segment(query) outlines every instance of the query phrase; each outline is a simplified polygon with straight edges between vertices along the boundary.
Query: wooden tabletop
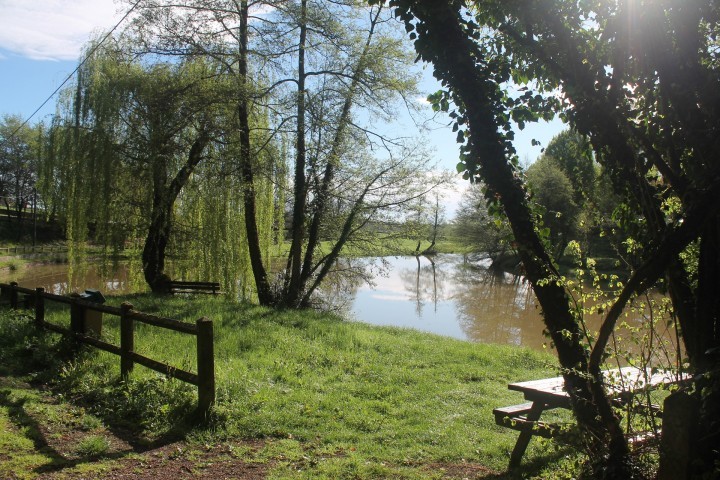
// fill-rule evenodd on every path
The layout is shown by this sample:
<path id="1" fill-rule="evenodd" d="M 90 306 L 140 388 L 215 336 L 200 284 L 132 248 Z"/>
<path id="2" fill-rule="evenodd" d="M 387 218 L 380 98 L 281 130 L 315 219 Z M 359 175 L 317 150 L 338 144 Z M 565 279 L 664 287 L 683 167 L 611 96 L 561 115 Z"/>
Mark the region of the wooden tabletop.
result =
<path id="1" fill-rule="evenodd" d="M 675 384 L 690 378 L 687 374 L 680 376 L 676 373 L 666 370 L 645 370 L 632 367 L 625 367 L 620 369 L 607 370 L 603 372 L 606 384 L 611 396 L 618 396 L 624 393 L 637 393 L 646 389 L 656 389 L 663 385 Z M 527 400 L 544 402 L 550 407 L 557 407 L 570 408 L 569 395 L 564 389 L 564 377 L 555 377 L 509 384 L 508 389 L 522 392 Z"/>

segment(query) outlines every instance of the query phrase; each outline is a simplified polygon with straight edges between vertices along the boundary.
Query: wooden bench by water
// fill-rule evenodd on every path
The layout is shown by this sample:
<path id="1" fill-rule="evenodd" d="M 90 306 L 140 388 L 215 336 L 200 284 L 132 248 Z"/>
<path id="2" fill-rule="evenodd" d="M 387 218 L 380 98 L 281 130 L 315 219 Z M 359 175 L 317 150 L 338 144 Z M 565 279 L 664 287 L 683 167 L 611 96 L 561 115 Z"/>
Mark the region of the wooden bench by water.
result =
<path id="1" fill-rule="evenodd" d="M 183 293 L 189 293 L 208 294 L 217 295 L 222 293 L 220 289 L 221 287 L 219 282 L 206 282 L 184 281 L 169 281 L 165 284 L 167 285 L 168 293 L 174 294 Z"/>

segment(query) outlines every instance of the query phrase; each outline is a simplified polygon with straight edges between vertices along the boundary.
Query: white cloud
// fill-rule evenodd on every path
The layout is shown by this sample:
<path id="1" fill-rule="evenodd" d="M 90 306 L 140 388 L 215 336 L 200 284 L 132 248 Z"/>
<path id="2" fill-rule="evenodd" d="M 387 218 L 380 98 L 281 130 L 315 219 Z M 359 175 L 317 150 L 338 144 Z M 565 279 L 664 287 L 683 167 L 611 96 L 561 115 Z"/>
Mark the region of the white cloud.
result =
<path id="1" fill-rule="evenodd" d="M 384 295 L 378 294 L 380 295 L 373 295 L 371 296 L 373 299 L 389 301 L 406 301 L 410 298 L 409 297 L 408 295 L 399 296 L 401 295 Z"/>
<path id="2" fill-rule="evenodd" d="M 446 186 L 441 189 L 442 200 L 445 207 L 446 215 L 446 220 L 450 220 L 454 218 L 458 209 L 460 201 L 466 190 L 470 187 L 470 183 L 468 180 L 464 180 L 460 174 L 457 174 L 453 179 L 450 185 Z"/>
<path id="3" fill-rule="evenodd" d="M 74 60 L 78 58 L 83 45 L 88 41 L 93 32 L 99 32 L 112 28 L 124 12 L 117 12 L 121 6 L 116 6 L 112 0 L 1 0 L 0 5 L 0 47 L 15 54 L 37 60 Z"/>
<path id="4" fill-rule="evenodd" d="M 428 177 L 428 184 L 435 183 L 430 178 L 437 176 L 451 175 L 450 181 L 438 187 L 434 190 L 439 196 L 440 203 L 443 208 L 446 221 L 452 220 L 456 216 L 460 201 L 467 189 L 470 188 L 470 182 L 463 179 L 461 174 L 457 174 L 450 171 L 441 171 L 435 170 L 427 173 Z M 434 202 L 434 193 L 425 198 L 427 202 Z"/>

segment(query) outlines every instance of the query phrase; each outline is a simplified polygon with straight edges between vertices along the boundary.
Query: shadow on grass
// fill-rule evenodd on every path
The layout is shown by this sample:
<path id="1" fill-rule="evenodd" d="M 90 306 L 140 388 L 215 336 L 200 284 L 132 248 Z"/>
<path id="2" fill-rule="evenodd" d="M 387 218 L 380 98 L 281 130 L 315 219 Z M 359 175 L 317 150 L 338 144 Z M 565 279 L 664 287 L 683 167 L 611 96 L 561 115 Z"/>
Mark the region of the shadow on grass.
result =
<path id="1" fill-rule="evenodd" d="M 573 455 L 578 452 L 569 446 L 561 446 L 561 447 L 545 454 L 537 454 L 531 457 L 525 457 L 521 465 L 513 469 L 489 474 L 485 476 L 479 477 L 483 480 L 520 480 L 530 478 L 540 478 L 539 475 L 551 465 L 557 465 L 564 458 L 568 455 Z"/>
<path id="2" fill-rule="evenodd" d="M 67 396 L 73 400 L 61 402 L 92 412 L 102 423 L 105 431 L 118 440 L 114 443 L 129 446 L 114 452 L 85 455 L 72 449 L 72 443 L 58 437 L 55 431 L 50 439 L 46 436 L 52 421 L 44 422 L 41 415 L 34 415 L 34 408 L 30 405 L 33 398 L 44 399 L 40 402 L 57 405 L 57 397 L 52 394 L 62 393 L 55 384 L 56 380 L 67 375 L 74 363 L 81 363 L 84 355 L 96 353 L 85 347 L 79 348 L 76 344 L 49 332 L 37 330 L 23 314 L 14 313 L 0 317 L 0 374 L 13 387 L 0 389 L 0 406 L 6 408 L 10 420 L 19 427 L 23 435 L 32 441 L 34 450 L 47 458 L 49 462 L 34 469 L 38 473 L 54 472 L 101 460 L 121 459 L 129 455 L 159 448 L 184 439 L 189 431 L 198 426 L 202 422 L 187 408 L 181 408 L 174 416 L 177 422 L 167 425 L 162 434 L 151 438 L 145 435 L 141 420 L 123 407 L 122 402 L 128 396 L 124 390 L 126 386 L 118 379 L 116 383 L 108 385 L 104 394 Z M 82 431 L 80 427 L 69 425 L 67 435 L 71 438 Z M 106 408 L 96 408 L 102 401 L 111 399 Z M 141 384 L 134 389 L 140 392 L 149 390 Z M 12 393 L 26 391 L 27 395 Z"/>
<path id="3" fill-rule="evenodd" d="M 44 473 L 55 472 L 83 464 L 90 463 L 100 460 L 117 459 L 123 458 L 136 451 L 133 448 L 107 454 L 89 455 L 81 455 L 77 458 L 73 458 L 69 455 L 53 447 L 44 432 L 43 425 L 26 409 L 27 398 L 19 398 L 14 401 L 11 397 L 11 391 L 3 389 L 0 393 L 0 405 L 6 407 L 11 421 L 22 429 L 23 435 L 33 442 L 34 450 L 48 458 L 50 462 L 33 469 L 34 473 Z"/>

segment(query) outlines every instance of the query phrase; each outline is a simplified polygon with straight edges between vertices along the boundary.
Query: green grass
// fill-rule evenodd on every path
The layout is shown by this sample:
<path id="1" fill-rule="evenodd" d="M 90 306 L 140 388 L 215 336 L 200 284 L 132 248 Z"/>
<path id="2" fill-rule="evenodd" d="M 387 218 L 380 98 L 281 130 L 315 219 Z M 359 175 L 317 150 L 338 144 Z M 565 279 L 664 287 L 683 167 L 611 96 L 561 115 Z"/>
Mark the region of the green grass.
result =
<path id="1" fill-rule="evenodd" d="M 29 262 L 19 258 L 10 257 L 6 257 L 0 260 L 0 269 L 4 269 L 6 268 L 10 271 L 16 271 L 22 269 Z"/>
<path id="2" fill-rule="evenodd" d="M 264 439 L 264 447 L 251 459 L 272 464 L 270 478 L 439 478 L 437 471 L 423 467 L 431 464 L 474 462 L 502 472 L 517 434 L 494 424 L 492 408 L 522 402 L 520 394 L 506 390 L 508 382 L 553 376 L 553 357 L 519 347 L 475 344 L 397 328 L 382 328 L 346 321 L 329 314 L 310 311 L 280 311 L 212 298 L 161 298 L 143 295 L 111 298 L 109 304 L 131 301 L 138 310 L 189 321 L 205 316 L 214 320 L 217 398 L 209 427 L 198 427 L 187 421 L 196 401 L 195 387 L 164 377 L 137 365 L 128 384 L 119 382 L 119 357 L 87 348 L 79 356 L 40 371 L 31 367 L 60 359 L 63 346 L 56 334 L 36 335 L 15 322 L 4 321 L 0 333 L 5 343 L 24 335 L 24 359 L 14 356 L 36 378 L 53 382 L 55 388 L 76 399 L 104 422 L 141 431 L 149 440 L 178 434 L 207 444 L 239 439 Z M 139 324 L 136 330 L 136 352 L 186 369 L 195 370 L 194 338 Z M 568 451 L 549 449 L 546 442 L 533 440 L 526 456 L 529 467 L 520 474 L 547 477 L 554 463 Z M 117 318 L 106 317 L 103 334 L 109 341 L 118 344 Z M 48 321 L 67 325 L 68 310 L 48 308 Z"/>
<path id="3" fill-rule="evenodd" d="M 108 441 L 105 437 L 97 435 L 92 435 L 84 438 L 78 442 L 75 448 L 75 451 L 78 455 L 90 457 L 97 457 L 103 455 L 108 451 L 109 447 Z"/>
<path id="4" fill-rule="evenodd" d="M 107 431 L 101 420 L 94 416 L 83 408 L 38 391 L 26 383 L 3 375 L 0 379 L 0 460 L 0 478 L 25 479 L 33 479 L 43 472 L 75 467 L 90 472 L 96 471 L 102 466 L 94 461 L 108 451 L 110 445 L 105 435 Z"/>

